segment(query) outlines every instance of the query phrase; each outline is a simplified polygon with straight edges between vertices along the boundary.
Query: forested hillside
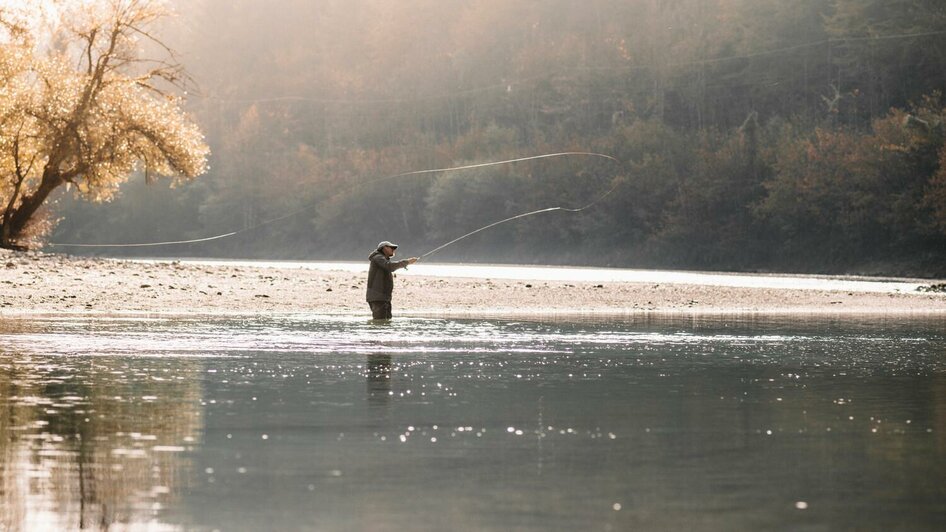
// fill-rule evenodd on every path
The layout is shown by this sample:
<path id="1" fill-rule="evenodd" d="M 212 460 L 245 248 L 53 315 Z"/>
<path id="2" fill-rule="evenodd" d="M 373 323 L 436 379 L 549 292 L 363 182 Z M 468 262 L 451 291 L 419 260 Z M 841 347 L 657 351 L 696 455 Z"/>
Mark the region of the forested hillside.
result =
<path id="1" fill-rule="evenodd" d="M 204 243 L 129 250 L 149 254 L 287 258 L 363 258 L 380 239 L 398 241 L 412 256 L 497 219 L 544 207 L 583 205 L 618 185 L 603 202 L 580 214 L 548 213 L 501 226 L 443 251 L 436 259 L 710 269 L 946 275 L 946 8 L 939 0 L 382 0 L 313 1 L 193 0 L 181 3 L 171 40 L 197 84 L 187 104 L 212 149 L 210 173 L 174 190 L 133 180 L 111 204 L 84 204 L 63 195 L 56 209 L 62 219 L 51 242 L 140 242 L 197 238 L 251 228 L 235 236 Z M 593 151 L 614 156 L 621 164 L 590 157 L 553 158 L 466 171 L 378 179 L 403 172 L 485 162 L 563 151 Z"/>

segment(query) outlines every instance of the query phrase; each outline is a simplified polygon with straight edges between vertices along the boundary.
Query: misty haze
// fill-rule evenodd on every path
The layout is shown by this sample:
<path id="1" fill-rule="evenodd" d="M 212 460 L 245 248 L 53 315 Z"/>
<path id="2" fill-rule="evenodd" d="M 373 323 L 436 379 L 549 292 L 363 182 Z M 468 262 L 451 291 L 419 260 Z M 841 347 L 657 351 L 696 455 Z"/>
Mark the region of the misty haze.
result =
<path id="1" fill-rule="evenodd" d="M 161 31 L 193 79 L 184 106 L 204 132 L 212 153 L 207 174 L 171 190 L 164 181 L 145 188 L 143 176 L 134 176 L 110 205 L 87 204 L 64 190 L 52 214 L 63 219 L 48 240 L 65 243 L 125 243 L 187 240 L 251 229 L 220 241 L 146 249 L 63 250 L 115 254 L 276 258 L 361 259 L 383 226 L 389 239 L 428 249 L 499 219 L 550 206 L 583 206 L 616 185 L 614 192 L 592 210 L 576 215 L 554 213 L 528 218 L 484 232 L 438 254 L 437 259 L 637 267 L 942 276 L 946 243 L 946 188 L 939 157 L 943 147 L 944 11 L 938 2 L 874 2 L 863 0 L 709 2 L 605 1 L 256 2 L 201 0 L 178 5 L 179 16 Z M 563 151 L 591 151 L 611 155 L 620 161 L 571 157 L 386 179 L 400 173 L 496 161 Z"/>
<path id="2" fill-rule="evenodd" d="M 936 0 L 0 0 L 0 532 L 97 530 L 242 531 L 928 530 L 941 531 L 946 515 L 946 2 Z"/>

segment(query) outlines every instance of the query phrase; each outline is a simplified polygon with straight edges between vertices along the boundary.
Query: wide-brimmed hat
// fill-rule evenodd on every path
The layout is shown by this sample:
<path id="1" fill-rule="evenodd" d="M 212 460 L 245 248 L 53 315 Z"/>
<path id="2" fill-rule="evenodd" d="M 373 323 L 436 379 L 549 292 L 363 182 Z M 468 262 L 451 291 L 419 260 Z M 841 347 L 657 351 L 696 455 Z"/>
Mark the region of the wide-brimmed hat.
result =
<path id="1" fill-rule="evenodd" d="M 380 249 L 379 250 L 384 247 L 392 247 L 390 248 L 395 249 L 399 246 L 389 241 L 383 241 L 378 244 L 377 249 Z"/>

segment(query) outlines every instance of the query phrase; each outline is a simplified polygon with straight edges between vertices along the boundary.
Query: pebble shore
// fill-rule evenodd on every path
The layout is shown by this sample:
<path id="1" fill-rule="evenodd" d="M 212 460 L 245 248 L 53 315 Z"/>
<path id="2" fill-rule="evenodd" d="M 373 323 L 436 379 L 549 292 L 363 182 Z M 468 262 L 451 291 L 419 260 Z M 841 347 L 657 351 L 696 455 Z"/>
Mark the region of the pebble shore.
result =
<path id="1" fill-rule="evenodd" d="M 43 314 L 88 313 L 116 315 L 210 315 L 280 313 L 370 315 L 364 300 L 365 274 L 292 268 L 189 264 L 171 261 L 149 262 L 1 250 L 0 261 L 0 317 Z M 452 316 L 602 315 L 607 316 L 650 314 L 813 314 L 844 315 L 946 316 L 946 293 L 928 292 L 888 294 L 817 290 L 746 288 L 693 285 L 614 282 L 600 283 L 467 279 L 399 275 L 395 283 L 394 310 L 396 315 Z"/>

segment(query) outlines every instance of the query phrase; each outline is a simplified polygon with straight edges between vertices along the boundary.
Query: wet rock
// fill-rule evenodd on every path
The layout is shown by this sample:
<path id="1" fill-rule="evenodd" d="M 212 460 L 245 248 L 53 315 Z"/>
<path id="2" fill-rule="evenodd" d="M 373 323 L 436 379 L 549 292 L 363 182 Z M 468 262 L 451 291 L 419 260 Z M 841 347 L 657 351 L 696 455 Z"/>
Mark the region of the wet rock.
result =
<path id="1" fill-rule="evenodd" d="M 937 293 L 946 293 L 946 283 L 940 283 L 938 284 L 933 284 L 926 286 L 919 286 L 916 290 L 920 292 Z"/>

